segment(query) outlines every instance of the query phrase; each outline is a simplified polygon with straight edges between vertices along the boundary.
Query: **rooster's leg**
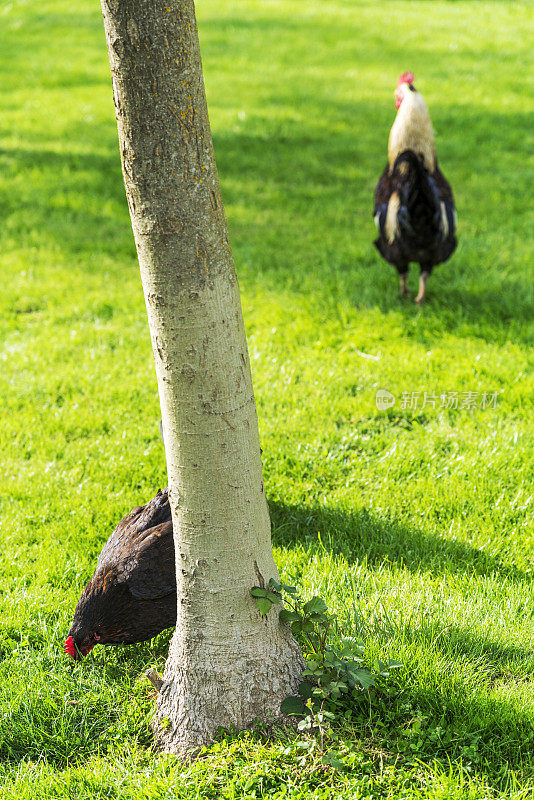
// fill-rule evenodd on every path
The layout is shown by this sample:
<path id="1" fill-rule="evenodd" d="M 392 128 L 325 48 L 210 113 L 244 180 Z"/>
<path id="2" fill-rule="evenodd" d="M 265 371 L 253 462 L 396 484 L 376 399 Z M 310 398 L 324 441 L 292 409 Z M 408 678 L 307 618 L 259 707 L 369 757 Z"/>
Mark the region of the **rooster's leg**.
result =
<path id="1" fill-rule="evenodd" d="M 415 302 L 420 305 L 423 303 L 425 295 L 427 282 L 430 274 L 430 271 L 423 269 L 420 274 L 419 287 L 419 291 L 417 296 Z"/>
<path id="2" fill-rule="evenodd" d="M 405 273 L 400 273 L 400 296 L 403 297 L 409 296 L 408 295 L 407 280 L 408 276 L 408 272 L 403 272 Z"/>

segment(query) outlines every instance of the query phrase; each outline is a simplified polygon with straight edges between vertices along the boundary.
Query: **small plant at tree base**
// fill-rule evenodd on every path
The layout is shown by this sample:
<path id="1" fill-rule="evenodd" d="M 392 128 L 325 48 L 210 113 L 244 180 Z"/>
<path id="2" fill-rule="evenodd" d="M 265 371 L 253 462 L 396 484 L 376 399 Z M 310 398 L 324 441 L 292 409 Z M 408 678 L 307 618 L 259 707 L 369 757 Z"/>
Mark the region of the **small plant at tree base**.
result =
<path id="1" fill-rule="evenodd" d="M 301 767 L 314 761 L 318 767 L 329 767 L 336 770 L 343 769 L 346 765 L 337 755 L 336 751 L 332 751 L 331 746 L 338 744 L 338 736 L 330 724 L 335 718 L 334 713 L 323 710 L 324 700 L 321 704 L 319 710 L 315 710 L 313 700 L 309 699 L 306 704 L 309 714 L 298 722 L 298 729 L 301 733 L 310 735 L 299 740 L 297 745 L 301 754 L 297 761 Z"/>
<path id="2" fill-rule="evenodd" d="M 377 660 L 371 669 L 364 664 L 364 645 L 353 637 L 342 637 L 339 643 L 330 643 L 328 638 L 335 619 L 322 598 L 315 596 L 305 603 L 295 587 L 280 584 L 272 579 L 266 588 L 254 587 L 251 592 L 262 615 L 268 614 L 273 605 L 282 603 L 282 598 L 286 605 L 280 612 L 280 620 L 288 624 L 301 645 L 307 663 L 297 695 L 286 698 L 280 706 L 283 713 L 307 718 L 298 725 L 319 731 L 323 742 L 326 723 L 340 717 L 350 719 L 355 702 L 368 695 L 371 690 L 390 675 L 390 670 L 403 666 L 396 662 L 383 663 Z"/>

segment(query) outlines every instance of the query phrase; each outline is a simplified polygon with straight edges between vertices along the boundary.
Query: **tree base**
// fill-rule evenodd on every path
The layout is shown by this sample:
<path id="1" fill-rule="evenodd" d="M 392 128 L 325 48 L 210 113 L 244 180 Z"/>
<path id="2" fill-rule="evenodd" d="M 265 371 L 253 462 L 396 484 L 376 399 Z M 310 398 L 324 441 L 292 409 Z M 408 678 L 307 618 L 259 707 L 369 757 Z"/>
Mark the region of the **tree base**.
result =
<path id="1" fill-rule="evenodd" d="M 244 645 L 235 652 L 235 641 L 233 647 L 234 653 L 208 653 L 204 642 L 194 658 L 185 659 L 176 635 L 172 641 L 160 691 L 157 697 L 157 710 L 153 725 L 157 747 L 164 752 L 175 754 L 183 758 L 192 757 L 202 748 L 210 744 L 219 729 L 235 728 L 241 730 L 249 728 L 258 722 L 270 725 L 287 720 L 280 710 L 280 704 L 287 697 L 296 693 L 305 666 L 299 647 L 287 629 L 273 619 L 279 629 L 274 636 L 257 637 L 248 641 L 248 653 Z"/>

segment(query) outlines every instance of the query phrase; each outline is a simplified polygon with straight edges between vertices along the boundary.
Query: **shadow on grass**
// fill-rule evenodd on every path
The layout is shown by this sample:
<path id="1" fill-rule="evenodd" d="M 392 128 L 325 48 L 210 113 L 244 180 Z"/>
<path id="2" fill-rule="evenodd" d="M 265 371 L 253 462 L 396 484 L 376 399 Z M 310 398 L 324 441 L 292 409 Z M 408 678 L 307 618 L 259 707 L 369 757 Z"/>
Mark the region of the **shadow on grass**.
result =
<path id="1" fill-rule="evenodd" d="M 94 264 L 84 267 L 83 256 L 100 252 L 118 260 L 128 256 L 132 266 L 135 251 L 118 157 L 111 153 L 58 152 L 29 145 L 24 148 L 0 148 L 0 168 L 9 190 L 0 194 L 0 214 L 4 222 L 0 235 L 5 248 L 18 247 L 47 248 L 50 244 L 68 257 L 78 256 L 69 263 L 79 269 L 94 273 Z"/>
<path id="2" fill-rule="evenodd" d="M 419 630 L 404 628 L 409 641 L 414 641 L 424 636 L 441 654 L 454 660 L 460 657 L 476 661 L 489 689 L 498 685 L 515 684 L 534 680 L 534 652 L 531 648 L 499 641 L 500 630 L 488 628 L 483 636 L 470 630 L 453 624 L 444 626 L 436 622 L 436 629 L 426 633 Z"/>
<path id="3" fill-rule="evenodd" d="M 520 695 L 520 686 L 532 681 L 534 654 L 530 648 L 498 642 L 499 630 L 483 635 L 455 625 L 449 625 L 436 635 L 437 623 L 429 629 L 402 627 L 403 643 L 424 647 L 428 655 L 424 669 L 427 674 L 397 678 L 398 695 L 393 689 L 390 710 L 387 701 L 382 718 L 380 709 L 375 712 L 377 735 L 383 730 L 385 739 L 391 741 L 393 756 L 400 750 L 400 761 L 414 757 L 431 762 L 437 759 L 447 767 L 451 762 L 461 768 L 475 769 L 493 788 L 504 792 L 508 788 L 509 770 L 520 770 L 531 779 L 534 774 L 533 746 L 534 738 L 534 722 Z M 414 720 L 420 729 L 413 731 Z"/>
<path id="4" fill-rule="evenodd" d="M 254 252 L 246 257 L 262 280 L 270 278 L 297 293 L 309 286 L 324 309 L 330 301 L 348 303 L 356 308 L 377 308 L 386 314 L 394 308 L 409 320 L 420 312 L 412 305 L 398 301 L 397 278 L 394 268 L 382 261 L 371 243 L 376 235 L 370 219 L 374 185 L 384 160 L 370 140 L 369 130 L 388 130 L 389 122 L 373 108 L 360 103 L 355 110 L 324 100 L 311 106 L 311 119 L 319 119 L 323 102 L 334 129 L 330 135 L 310 125 L 304 137 L 296 124 L 278 132 L 271 139 L 224 135 L 216 137 L 217 152 L 228 204 L 246 205 L 248 213 L 243 223 L 231 222 L 238 252 L 249 247 L 251 211 L 256 205 L 258 219 L 265 219 L 252 232 L 259 242 L 273 240 L 272 226 L 277 226 L 279 254 Z M 428 301 L 422 313 L 425 322 L 411 334 L 427 343 L 448 330 L 458 335 L 477 335 L 490 341 L 502 337 L 502 329 L 512 328 L 511 339 L 530 340 L 534 307 L 534 294 L 524 275 L 529 254 L 513 255 L 514 250 L 523 251 L 525 231 L 524 209 L 518 208 L 513 182 L 517 178 L 511 165 L 505 164 L 491 175 L 489 165 L 495 162 L 485 143 L 468 151 L 453 141 L 448 148 L 441 145 L 440 152 L 446 154 L 445 169 L 454 186 L 460 219 L 459 248 L 449 262 L 436 268 L 429 285 Z M 504 115 L 481 113 L 473 125 L 474 140 L 483 118 L 485 130 L 490 130 L 491 146 L 504 157 L 507 147 L 507 126 L 528 135 L 528 116 L 519 114 Z M 262 191 L 243 195 L 243 185 L 254 178 Z M 354 124 L 355 134 L 334 130 L 343 123 Z M 283 200 L 285 213 L 276 221 L 274 207 Z M 487 195 L 498 182 L 499 188 L 490 204 Z M 517 258 L 517 276 L 508 267 Z M 470 160 L 472 173 L 466 173 L 465 162 Z M 362 129 L 368 130 L 364 138 L 357 135 Z M 413 264 L 412 271 L 418 274 L 419 268 Z"/>
<path id="5" fill-rule="evenodd" d="M 429 653 L 425 669 L 434 673 L 430 681 L 418 674 L 399 676 L 390 696 L 372 706 L 371 718 L 368 706 L 352 733 L 349 729 L 345 737 L 371 738 L 373 748 L 380 742 L 393 759 L 398 751 L 400 759 L 414 757 L 409 745 L 417 740 L 417 757 L 422 760 L 471 761 L 493 786 L 500 787 L 500 766 L 505 758 L 512 769 L 532 769 L 530 745 L 534 740 L 533 719 L 519 708 L 517 699 L 499 696 L 493 689 L 522 682 L 534 667 L 534 657 L 527 648 L 498 642 L 498 631 L 481 635 L 456 625 L 442 626 L 438 620 L 425 620 L 421 626 L 403 625 L 401 640 Z M 23 758 L 43 758 L 57 766 L 84 761 L 117 736 L 108 726 L 124 731 L 121 736 L 134 736 L 139 731 L 139 744 L 150 746 L 150 732 L 145 717 L 136 716 L 133 721 L 110 698 L 99 700 L 94 692 L 86 707 L 84 700 L 63 703 L 62 694 L 75 693 L 79 684 L 92 688 L 91 672 L 108 687 L 131 681 L 133 676 L 141 675 L 147 664 L 163 664 L 172 632 L 168 630 L 151 642 L 133 646 L 96 648 L 84 663 L 73 666 L 67 662 L 65 677 L 57 666 L 54 673 L 59 677 L 54 702 L 45 705 L 37 700 L 43 688 L 35 684 L 24 703 L 25 732 L 22 742 L 19 722 L 4 721 L 0 760 L 13 762 Z M 470 545 L 432 537 L 394 520 L 385 521 L 368 512 L 350 514 L 318 507 L 290 506 L 274 502 L 270 504 L 273 527 L 273 543 L 280 547 L 321 548 L 317 536 L 319 531 L 327 551 L 342 555 L 350 562 L 364 559 L 371 565 L 387 560 L 414 571 L 427 570 L 437 575 L 447 571 L 486 574 L 500 573 L 519 580 L 526 577 Z M 452 685 L 449 680 L 450 664 L 476 664 L 476 684 L 471 667 L 464 677 L 460 668 Z M 423 721 L 415 739 L 411 732 L 415 716 Z M 385 636 L 380 629 L 371 629 L 372 636 Z"/>
<path id="6" fill-rule="evenodd" d="M 517 276 L 508 272 L 509 254 L 522 239 L 521 208 L 516 207 L 517 192 L 511 192 L 515 174 L 504 158 L 511 136 L 526 135 L 530 125 L 527 115 L 490 113 L 479 110 L 472 120 L 473 141 L 483 129 L 485 140 L 467 151 L 453 136 L 440 149 L 446 153 L 445 168 L 456 189 L 461 221 L 458 252 L 436 271 L 429 286 L 429 301 L 423 312 L 398 300 L 396 271 L 380 259 L 372 244 L 374 233 L 371 216 L 373 188 L 383 164 L 386 137 L 392 114 L 369 103 L 345 104 L 319 96 L 297 97 L 299 108 L 309 116 L 305 126 L 292 120 L 264 122 L 265 132 L 255 135 L 248 130 L 219 133 L 215 140 L 224 196 L 228 207 L 238 269 L 246 281 L 272 284 L 298 294 L 315 295 L 321 316 L 340 301 L 358 308 L 379 308 L 384 314 L 395 309 L 408 319 L 421 314 L 425 321 L 410 333 L 427 344 L 446 331 L 494 340 L 507 336 L 526 341 L 534 314 L 534 299 L 517 263 Z M 9 220 L 5 230 L 24 242 L 24 230 L 40 231 L 68 254 L 107 250 L 111 257 L 126 254 L 133 259 L 134 249 L 115 144 L 107 124 L 72 132 L 75 140 L 89 133 L 99 145 L 99 153 L 61 153 L 33 148 L 0 151 L 0 161 L 11 190 L 0 199 L 2 217 Z M 472 204 L 487 203 L 488 186 L 499 187 L 499 194 L 481 222 Z M 486 223 L 490 237 L 497 230 L 503 232 L 493 251 L 482 233 L 472 230 Z M 476 179 L 467 186 L 466 158 Z M 384 147 L 377 147 L 377 130 L 383 133 Z M 39 191 L 31 186 L 39 169 Z M 451 111 L 437 122 L 443 127 Z M 459 125 L 460 110 L 450 124 Z M 500 168 L 499 152 L 505 161 Z M 321 122 L 328 119 L 331 130 Z"/>
<path id="7" fill-rule="evenodd" d="M 371 566 L 385 562 L 403 567 L 413 572 L 426 571 L 438 576 L 446 572 L 475 574 L 489 576 L 497 575 L 519 581 L 530 580 L 530 576 L 513 566 L 469 544 L 427 534 L 394 518 L 386 521 L 367 511 L 351 513 L 323 507 L 290 506 L 272 501 L 269 505 L 272 522 L 272 539 L 275 546 L 290 548 L 300 545 L 311 550 L 326 550 L 336 555 L 343 555 L 349 563 L 365 562 Z M 322 537 L 319 543 L 318 534 Z"/>
<path id="8" fill-rule="evenodd" d="M 498 640 L 502 631 L 497 627 L 481 632 L 454 624 L 446 625 L 438 618 L 426 618 L 417 626 L 407 621 L 398 624 L 381 618 L 366 625 L 366 632 L 378 641 L 401 640 L 406 649 L 429 654 L 424 663 L 419 663 L 397 679 L 391 695 L 373 709 L 371 722 L 363 722 L 362 735 L 374 737 L 373 746 L 383 749 L 402 764 L 404 758 L 426 760 L 470 764 L 496 789 L 506 788 L 507 774 L 502 774 L 503 761 L 512 769 L 534 771 L 531 747 L 534 737 L 534 723 L 514 691 L 531 680 L 534 669 L 534 654 L 531 648 Z M 288 549 L 300 546 L 312 552 L 342 555 L 350 563 L 364 560 L 371 568 L 382 563 L 395 564 L 415 572 L 428 572 L 439 577 L 449 573 L 505 577 L 509 580 L 530 581 L 529 575 L 468 544 L 429 535 L 394 519 L 384 520 L 369 512 L 349 513 L 316 506 L 291 506 L 274 502 L 270 506 L 273 529 L 273 544 Z M 421 728 L 412 733 L 414 719 Z M 353 635 L 363 635 L 356 629 Z"/>

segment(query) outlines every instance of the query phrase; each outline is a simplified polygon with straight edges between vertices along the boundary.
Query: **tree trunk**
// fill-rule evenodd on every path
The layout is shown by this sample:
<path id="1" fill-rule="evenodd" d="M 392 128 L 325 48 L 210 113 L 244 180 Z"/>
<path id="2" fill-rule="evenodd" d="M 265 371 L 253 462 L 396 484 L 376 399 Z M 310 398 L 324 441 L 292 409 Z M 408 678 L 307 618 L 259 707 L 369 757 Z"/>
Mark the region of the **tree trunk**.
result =
<path id="1" fill-rule="evenodd" d="M 263 485 L 257 419 L 237 282 L 216 169 L 205 96 L 194 6 L 192 0 L 101 0 L 112 74 L 123 173 L 140 265 L 160 395 L 175 542 L 178 599 L 177 626 L 170 648 L 156 715 L 156 735 L 163 749 L 184 755 L 209 742 L 218 727 L 245 727 L 254 721 L 277 718 L 281 701 L 296 690 L 302 668 L 300 650 L 286 627 L 279 622 L 277 607 L 262 619 L 249 590 L 278 576 L 271 549 L 269 516 Z"/>

